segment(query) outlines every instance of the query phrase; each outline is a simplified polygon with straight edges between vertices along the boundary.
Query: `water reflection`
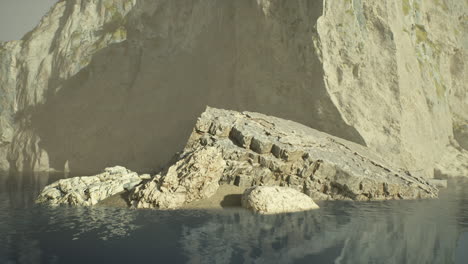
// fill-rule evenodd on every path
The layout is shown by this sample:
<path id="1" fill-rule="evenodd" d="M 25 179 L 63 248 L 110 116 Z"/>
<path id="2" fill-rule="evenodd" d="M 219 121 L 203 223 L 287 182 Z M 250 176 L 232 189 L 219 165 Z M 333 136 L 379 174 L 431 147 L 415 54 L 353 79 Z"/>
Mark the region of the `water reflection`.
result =
<path id="1" fill-rule="evenodd" d="M 323 202 L 320 210 L 301 213 L 270 216 L 259 216 L 243 210 L 215 211 L 167 211 L 135 210 L 95 207 L 91 208 L 51 207 L 34 206 L 32 201 L 45 184 L 57 178 L 50 175 L 34 175 L 29 177 L 0 177 L 0 263 L 75 263 L 129 262 L 214 263 L 416 263 L 463 263 L 467 260 L 468 236 L 468 195 L 462 191 L 468 187 L 467 182 L 452 182 L 450 189 L 443 191 L 439 200 L 414 201 L 394 201 L 365 203 L 345 202 Z"/>
<path id="2" fill-rule="evenodd" d="M 273 216 L 256 216 L 243 212 L 215 215 L 207 222 L 197 227 L 183 226 L 182 246 L 190 257 L 190 263 L 199 263 L 207 261 L 211 263 L 228 263 L 232 262 L 255 263 L 308 263 L 323 261 L 329 263 L 451 263 L 453 259 L 453 251 L 456 246 L 456 240 L 460 231 L 454 219 L 446 216 L 454 215 L 456 207 L 451 207 L 444 203 L 414 201 L 405 203 L 396 202 L 374 203 L 324 203 L 319 211 Z"/>
<path id="3" fill-rule="evenodd" d="M 36 173 L 32 173 L 4 174 L 0 173 L 0 195 L 2 195 L 1 200 L 4 201 L 9 201 L 11 207 L 21 208 L 28 207 L 32 206 L 34 200 L 42 189 L 52 180 L 60 178 L 63 175 L 57 174 L 51 174 L 47 172 L 38 172 Z M 9 197 L 2 197 L 6 195 Z"/>
<path id="4" fill-rule="evenodd" d="M 201 263 L 207 261 L 211 263 L 231 263 L 235 262 L 250 263 L 425 263 L 465 263 L 468 246 L 468 235 L 462 236 L 468 232 L 468 200 L 465 191 L 468 184 L 464 181 L 452 184 L 450 189 L 442 191 L 442 197 L 438 200 L 408 201 L 395 201 L 364 203 L 344 202 L 327 202 L 321 204 L 322 209 L 310 212 L 272 216 L 256 216 L 244 211 L 226 213 L 214 215 L 206 222 L 199 226 L 184 225 L 181 242 L 186 253 L 190 258 L 190 263 Z"/>
<path id="5" fill-rule="evenodd" d="M 465 233 L 461 233 L 457 242 L 457 247 L 455 251 L 455 259 L 457 263 L 464 263 L 462 262 L 468 260 L 468 232 L 463 232 Z"/>

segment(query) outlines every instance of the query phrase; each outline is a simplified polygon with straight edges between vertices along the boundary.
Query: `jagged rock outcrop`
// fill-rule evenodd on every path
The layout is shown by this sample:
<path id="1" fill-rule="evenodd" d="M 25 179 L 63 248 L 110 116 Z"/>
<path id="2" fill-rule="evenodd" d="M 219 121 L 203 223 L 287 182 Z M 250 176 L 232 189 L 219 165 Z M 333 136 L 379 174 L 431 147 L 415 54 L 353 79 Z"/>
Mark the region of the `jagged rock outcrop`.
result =
<path id="1" fill-rule="evenodd" d="M 420 177 L 413 176 L 407 171 L 397 170 L 381 159 L 379 155 L 357 144 L 334 137 L 294 122 L 257 113 L 247 112 L 242 113 L 212 108 L 207 108 L 198 121 L 183 153 L 194 153 L 207 147 L 215 147 L 222 155 L 227 164 L 220 182 L 246 187 L 257 185 L 276 185 L 293 187 L 311 196 L 315 199 L 344 199 L 365 200 L 411 198 L 424 198 L 437 196 L 437 190 Z"/>
<path id="2" fill-rule="evenodd" d="M 267 214 L 290 213 L 310 210 L 319 208 L 310 197 L 298 191 L 291 188 L 275 186 L 256 186 L 245 190 L 242 196 L 242 206 L 245 208 L 261 214 Z"/>
<path id="3" fill-rule="evenodd" d="M 219 149 L 212 147 L 198 149 L 195 153 L 187 153 L 187 156 L 183 158 L 173 165 L 162 175 L 156 175 L 153 180 L 135 189 L 130 199 L 133 206 L 139 208 L 148 208 L 171 209 L 177 208 L 187 203 L 197 200 L 208 198 L 214 194 L 219 186 L 219 182 L 223 174 L 226 164 Z"/>
<path id="4" fill-rule="evenodd" d="M 62 179 L 50 185 L 46 186 L 36 200 L 37 203 L 40 203 L 52 205 L 60 205 L 62 204 L 80 206 L 89 206 L 94 205 L 103 200 L 109 197 L 122 192 L 131 190 L 141 183 L 142 179 L 147 179 L 148 175 L 142 175 L 140 176 L 136 173 L 119 166 L 107 168 L 103 173 L 93 176 L 75 177 L 67 179 Z"/>
<path id="5" fill-rule="evenodd" d="M 462 134 L 453 134 L 468 123 L 467 54 L 467 2 L 455 0 L 316 1 L 248 0 L 233 1 L 217 0 L 172 1 L 168 0 L 71 0 L 58 2 L 35 29 L 19 40 L 0 44 L 0 167 L 17 171 L 63 169 L 67 163 L 74 174 L 94 173 L 109 164 L 121 164 L 133 170 L 148 171 L 166 164 L 174 153 L 182 148 L 196 118 L 206 105 L 238 110 L 250 110 L 293 120 L 336 136 L 367 146 L 395 164 L 423 177 L 431 177 L 436 166 L 439 173 L 454 176 L 467 176 L 468 154 L 453 146 L 452 140 L 467 140 Z M 464 149 L 468 143 L 457 142 Z"/>

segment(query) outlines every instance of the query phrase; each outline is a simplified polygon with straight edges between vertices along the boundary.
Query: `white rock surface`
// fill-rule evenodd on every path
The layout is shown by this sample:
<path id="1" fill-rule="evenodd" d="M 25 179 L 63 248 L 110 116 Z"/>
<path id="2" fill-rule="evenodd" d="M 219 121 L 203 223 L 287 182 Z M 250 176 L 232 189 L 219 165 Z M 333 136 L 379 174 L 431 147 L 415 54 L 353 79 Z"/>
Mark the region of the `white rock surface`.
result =
<path id="1" fill-rule="evenodd" d="M 468 47 L 466 19 L 468 7 L 466 1 L 447 0 L 433 1 L 416 0 L 374 1 L 331 1 L 324 1 L 324 15 L 317 21 L 318 35 L 317 45 L 323 62 L 325 82 L 330 95 L 346 122 L 357 129 L 371 149 L 375 149 L 393 162 L 407 168 L 413 172 L 427 177 L 433 174 L 434 163 L 446 168 L 446 174 L 454 176 L 468 176 L 468 170 L 462 166 L 459 172 L 446 162 L 440 162 L 447 156 L 462 156 L 468 161 L 468 156 L 464 153 L 447 146 L 453 134 L 453 124 L 457 116 L 461 117 L 457 122 L 468 123 L 468 91 L 467 80 L 468 72 L 466 51 Z"/>
<path id="2" fill-rule="evenodd" d="M 122 164 L 129 168 L 141 170 L 164 165 L 176 151 L 182 148 L 196 118 L 206 105 L 232 109 L 255 111 L 293 120 L 339 137 L 363 144 L 414 174 L 431 177 L 435 168 L 450 176 L 467 176 L 466 152 L 452 147 L 453 129 L 468 124 L 467 53 L 468 47 L 467 2 L 458 0 L 309 1 L 257 0 L 238 1 L 204 0 L 182 1 L 160 0 L 68 0 L 58 2 L 35 29 L 20 40 L 0 44 L 0 165 L 3 169 L 22 170 L 62 170 L 67 160 L 72 174 L 94 172 L 109 164 Z"/>
<path id="3" fill-rule="evenodd" d="M 256 186 L 248 189 L 242 194 L 242 206 L 245 208 L 261 214 L 273 214 L 297 212 L 310 210 L 319 208 L 319 206 L 308 196 L 292 188 L 275 186 Z"/>
<path id="4" fill-rule="evenodd" d="M 204 199 L 211 197 L 219 187 L 219 183 L 226 165 L 223 159 L 220 151 L 213 147 L 208 147 L 193 153 L 191 153 L 168 168 L 168 170 L 161 175 L 156 176 L 153 180 L 136 188 L 130 198 L 132 205 L 137 208 L 145 208 L 174 209 L 192 201 Z"/>
<path id="5" fill-rule="evenodd" d="M 62 204 L 80 206 L 89 206 L 94 205 L 103 200 L 113 195 L 126 191 L 130 191 L 143 181 L 138 175 L 138 174 L 120 166 L 115 166 L 117 167 L 106 168 L 103 173 L 93 176 L 75 177 L 67 179 L 62 179 L 50 185 L 46 186 L 36 200 L 37 203 L 40 203 L 52 205 L 58 205 Z"/>

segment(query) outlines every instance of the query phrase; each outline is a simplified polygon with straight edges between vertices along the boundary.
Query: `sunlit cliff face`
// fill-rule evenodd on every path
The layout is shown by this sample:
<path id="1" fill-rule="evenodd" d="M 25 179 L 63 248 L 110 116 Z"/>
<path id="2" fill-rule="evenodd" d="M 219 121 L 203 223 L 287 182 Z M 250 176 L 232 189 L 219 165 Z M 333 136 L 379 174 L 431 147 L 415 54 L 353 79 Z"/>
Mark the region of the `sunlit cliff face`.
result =
<path id="1" fill-rule="evenodd" d="M 467 3 L 459 1 L 346 1 L 296 1 L 212 0 L 208 1 L 98 0 L 88 1 L 60 1 L 34 30 L 19 41 L 0 45 L 0 74 L 7 77 L 0 79 L 2 110 L 0 114 L 0 158 L 2 167 L 18 171 L 44 170 L 69 168 L 74 174 L 88 174 L 118 164 L 139 171 L 157 170 L 183 147 L 197 117 L 209 105 L 222 108 L 255 111 L 290 119 L 334 135 L 365 145 L 379 152 L 391 161 L 417 174 L 431 176 L 436 162 L 440 171 L 468 160 L 465 150 L 453 148 L 450 153 L 456 153 L 462 160 L 444 159 L 454 126 L 468 120 L 466 87 L 462 86 L 466 70 L 462 59 L 465 31 L 462 12 Z M 454 173 L 464 174 L 463 166 Z"/>

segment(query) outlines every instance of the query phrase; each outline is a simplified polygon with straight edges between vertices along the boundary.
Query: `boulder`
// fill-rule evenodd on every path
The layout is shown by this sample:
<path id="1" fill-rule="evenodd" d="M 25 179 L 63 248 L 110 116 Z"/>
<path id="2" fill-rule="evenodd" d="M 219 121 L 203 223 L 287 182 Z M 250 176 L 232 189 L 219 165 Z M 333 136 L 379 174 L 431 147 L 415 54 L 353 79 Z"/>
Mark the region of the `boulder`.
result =
<path id="1" fill-rule="evenodd" d="M 36 200 L 37 203 L 56 205 L 65 204 L 70 205 L 89 206 L 97 204 L 98 202 L 118 193 L 131 190 L 143 180 L 138 175 L 138 174 L 118 165 L 117 167 L 106 168 L 103 173 L 93 176 L 74 177 L 67 179 L 62 179 L 47 186 L 43 190 Z"/>
<path id="2" fill-rule="evenodd" d="M 261 214 L 272 214 L 305 211 L 320 208 L 310 197 L 292 188 L 275 186 L 256 186 L 246 190 L 242 196 L 242 206 L 245 208 Z"/>

